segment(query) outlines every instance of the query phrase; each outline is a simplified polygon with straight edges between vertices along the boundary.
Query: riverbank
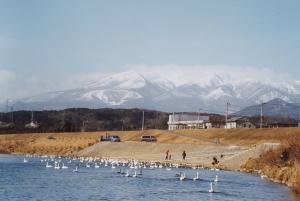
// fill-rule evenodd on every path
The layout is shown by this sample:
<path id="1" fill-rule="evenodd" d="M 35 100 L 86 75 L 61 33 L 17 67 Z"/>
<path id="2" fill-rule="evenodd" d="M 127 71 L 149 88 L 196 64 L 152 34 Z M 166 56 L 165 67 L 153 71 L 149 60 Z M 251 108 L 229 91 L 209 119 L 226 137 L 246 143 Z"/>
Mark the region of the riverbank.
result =
<path id="1" fill-rule="evenodd" d="M 287 139 L 283 140 L 281 146 L 276 149 L 272 149 L 267 151 L 257 158 L 250 158 L 242 167 L 243 171 L 254 172 L 260 172 L 275 182 L 284 184 L 292 188 L 300 194 L 300 143 L 299 145 L 300 140 L 300 136 L 294 136 Z"/>
<path id="2" fill-rule="evenodd" d="M 75 156 L 84 156 L 103 157 L 119 159 L 132 159 L 144 161 L 151 161 L 177 163 L 189 166 L 197 166 L 214 167 L 223 169 L 239 171 L 256 172 L 262 171 L 262 173 L 267 175 L 270 179 L 274 178 L 280 182 L 292 186 L 288 183 L 283 182 L 284 178 L 291 177 L 297 180 L 299 174 L 289 176 L 288 172 L 293 170 L 280 172 L 281 177 L 273 176 L 279 174 L 266 174 L 263 166 L 250 166 L 251 162 L 270 149 L 277 149 L 284 140 L 289 139 L 300 134 L 300 129 L 294 128 L 281 128 L 277 129 L 225 129 L 189 130 L 171 132 L 163 130 L 148 130 L 146 133 L 157 137 L 158 143 L 148 143 L 140 142 L 140 138 L 143 133 L 139 131 L 109 132 L 107 134 L 118 134 L 121 138 L 122 142 L 118 143 L 106 142 L 98 142 L 99 137 L 105 135 L 106 132 L 65 133 L 0 135 L 0 152 L 46 155 Z M 172 156 L 171 160 L 165 161 L 165 153 L 168 149 Z M 183 149 L 187 152 L 187 159 L 182 161 L 182 154 Z M 275 166 L 268 166 L 271 172 L 276 170 Z M 248 164 L 248 165 L 240 169 L 243 164 Z"/>

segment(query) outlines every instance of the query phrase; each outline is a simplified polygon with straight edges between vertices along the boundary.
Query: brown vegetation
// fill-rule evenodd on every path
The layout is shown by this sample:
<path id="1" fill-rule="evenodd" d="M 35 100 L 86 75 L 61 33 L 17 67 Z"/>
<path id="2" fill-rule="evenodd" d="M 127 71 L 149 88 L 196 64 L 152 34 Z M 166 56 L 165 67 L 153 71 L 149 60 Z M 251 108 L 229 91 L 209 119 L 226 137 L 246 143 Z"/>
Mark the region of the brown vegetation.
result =
<path id="1" fill-rule="evenodd" d="M 257 171 L 259 170 L 270 178 L 278 182 L 280 182 L 292 187 L 297 191 L 300 192 L 300 135 L 292 135 L 288 138 L 282 140 L 282 144 L 279 148 L 274 150 L 270 150 L 265 153 L 258 158 L 254 159 L 249 159 L 247 163 L 242 167 L 249 171 Z"/>

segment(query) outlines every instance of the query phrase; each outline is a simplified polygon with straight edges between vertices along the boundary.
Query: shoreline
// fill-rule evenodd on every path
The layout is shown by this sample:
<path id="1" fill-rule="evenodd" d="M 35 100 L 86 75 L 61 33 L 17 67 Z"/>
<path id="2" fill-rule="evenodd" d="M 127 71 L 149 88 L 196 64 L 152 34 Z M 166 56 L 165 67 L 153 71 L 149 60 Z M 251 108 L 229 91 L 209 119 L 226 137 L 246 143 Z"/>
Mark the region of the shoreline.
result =
<path id="1" fill-rule="evenodd" d="M 245 169 L 239 168 L 241 169 L 234 169 L 218 167 L 206 166 L 199 164 L 194 164 L 187 162 L 189 161 L 183 162 L 177 161 L 168 161 L 160 160 L 162 161 L 145 160 L 141 160 L 130 158 L 125 158 L 103 157 L 97 157 L 96 156 L 97 160 L 106 159 L 104 160 L 120 161 L 129 163 L 135 161 L 146 164 L 155 164 L 158 166 L 163 165 L 163 167 L 167 167 L 170 166 L 174 167 L 178 166 L 178 168 L 189 169 L 199 169 L 217 171 L 224 171 L 237 172 L 250 175 L 259 177 L 260 176 L 262 180 L 266 180 L 282 186 L 288 188 L 294 196 L 298 197 L 300 194 L 292 188 L 294 187 L 277 180 L 269 177 L 265 177 L 265 175 L 262 175 L 262 171 L 261 170 L 253 171 L 249 171 Z M 93 158 L 95 157 L 89 156 L 85 156 L 85 157 L 77 155 L 62 155 L 64 156 L 56 155 L 44 155 L 34 154 L 34 155 L 26 153 L 10 153 L 4 155 L 8 155 L 17 156 L 17 155 L 26 157 L 30 156 L 37 157 L 56 157 L 71 158 L 84 159 Z"/>
<path id="2" fill-rule="evenodd" d="M 41 156 L 46 155 L 70 157 L 98 157 L 123 160 L 136 160 L 150 162 L 179 164 L 182 166 L 189 168 L 196 166 L 208 168 L 216 168 L 228 171 L 241 172 L 260 176 L 263 172 L 255 169 L 247 169 L 240 167 L 246 164 L 249 159 L 257 158 L 262 154 L 269 149 L 276 149 L 281 141 L 287 138 L 287 136 L 298 135 L 299 129 L 264 129 L 260 130 L 254 129 L 241 129 L 223 130 L 219 129 L 199 130 L 185 130 L 173 132 L 162 130 L 149 130 L 145 131 L 148 135 L 153 135 L 158 139 L 158 143 L 140 143 L 141 131 L 113 131 L 123 139 L 121 143 L 102 142 L 98 142 L 99 137 L 105 135 L 106 132 L 59 133 L 0 135 L 0 150 L 2 154 L 20 155 L 24 155 L 28 154 Z M 284 185 L 290 187 L 288 184 L 273 178 L 271 176 L 267 179 L 275 183 Z M 170 150 L 172 156 L 172 160 L 164 160 L 166 150 Z M 187 161 L 181 160 L 181 154 L 183 150 L 187 150 Z M 217 158 L 219 164 L 214 166 L 212 165 L 213 157 Z M 215 139 L 219 139 L 220 144 L 215 144 Z"/>

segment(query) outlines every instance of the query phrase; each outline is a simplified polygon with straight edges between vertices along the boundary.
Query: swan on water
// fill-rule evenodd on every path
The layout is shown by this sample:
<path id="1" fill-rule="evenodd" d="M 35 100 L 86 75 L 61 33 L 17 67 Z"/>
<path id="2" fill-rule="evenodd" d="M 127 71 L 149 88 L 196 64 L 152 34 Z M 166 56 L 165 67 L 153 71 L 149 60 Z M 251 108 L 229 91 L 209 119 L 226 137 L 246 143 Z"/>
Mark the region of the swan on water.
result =
<path id="1" fill-rule="evenodd" d="M 60 169 L 61 168 L 58 162 L 56 160 L 55 162 L 54 169 Z"/>
<path id="2" fill-rule="evenodd" d="M 47 161 L 46 166 L 46 168 L 52 168 L 54 166 L 50 165 Z"/>
<path id="3" fill-rule="evenodd" d="M 210 183 L 210 189 L 207 191 L 210 193 L 214 193 L 213 185 L 214 184 Z"/>
<path id="4" fill-rule="evenodd" d="M 182 180 L 186 179 L 186 176 L 184 172 L 182 175 L 181 173 L 180 179 L 179 177 L 180 181 L 184 181 Z"/>
<path id="5" fill-rule="evenodd" d="M 218 176 L 219 175 L 216 175 L 214 181 L 214 182 L 218 182 L 219 181 Z"/>
<path id="6" fill-rule="evenodd" d="M 25 157 L 23 161 L 24 163 L 28 163 L 29 162 Z"/>
<path id="7" fill-rule="evenodd" d="M 196 175 L 197 176 L 193 178 L 194 181 L 199 180 L 199 173 L 197 171 Z"/>
<path id="8" fill-rule="evenodd" d="M 73 171 L 73 172 L 78 173 L 79 172 L 78 167 L 77 165 L 74 170 Z"/>
<path id="9" fill-rule="evenodd" d="M 129 176 L 129 172 L 128 169 L 125 175 L 125 177 L 129 177 L 130 175 Z"/>
<path id="10" fill-rule="evenodd" d="M 268 177 L 265 175 L 261 175 L 261 179 L 264 179 Z"/>
<path id="11" fill-rule="evenodd" d="M 68 169 L 68 166 L 65 166 L 63 162 L 63 164 L 61 168 L 64 169 Z"/>

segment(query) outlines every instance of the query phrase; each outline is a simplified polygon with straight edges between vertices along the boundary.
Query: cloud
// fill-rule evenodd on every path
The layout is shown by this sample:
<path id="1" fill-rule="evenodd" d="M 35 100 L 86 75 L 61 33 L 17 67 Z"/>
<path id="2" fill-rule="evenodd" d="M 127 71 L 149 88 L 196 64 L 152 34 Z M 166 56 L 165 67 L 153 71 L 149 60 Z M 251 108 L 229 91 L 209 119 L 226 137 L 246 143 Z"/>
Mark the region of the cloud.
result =
<path id="1" fill-rule="evenodd" d="M 51 91 L 69 90 L 70 89 L 81 88 L 94 81 L 95 80 L 99 80 L 109 74 L 105 73 L 99 72 L 95 73 L 86 73 L 64 76 L 66 75 L 58 75 L 54 77 L 48 77 L 48 75 L 42 76 L 33 75 L 29 76 L 25 76 L 16 72 L 11 71 L 7 70 L 0 70 L 0 102 L 3 102 L 7 100 L 17 99 L 26 97 L 34 95 Z"/>
<path id="2" fill-rule="evenodd" d="M 234 67 L 226 65 L 213 65 L 209 66 L 193 65 L 179 65 L 171 64 L 169 65 L 131 65 L 127 66 L 128 68 L 136 71 L 151 79 L 161 79 L 168 80 L 174 83 L 178 86 L 180 85 L 187 84 L 199 83 L 205 85 L 213 79 L 220 78 L 220 80 L 227 83 L 246 82 L 252 81 L 253 82 L 258 82 L 277 86 L 281 84 L 291 82 L 289 81 L 296 82 L 291 79 L 289 75 L 285 73 L 275 72 L 268 68 L 246 67 Z"/>
<path id="3" fill-rule="evenodd" d="M 15 81 L 16 77 L 14 72 L 4 69 L 0 69 L 0 95 L 3 100 L 4 97 L 8 97 L 8 96 L 14 89 L 13 84 Z"/>

